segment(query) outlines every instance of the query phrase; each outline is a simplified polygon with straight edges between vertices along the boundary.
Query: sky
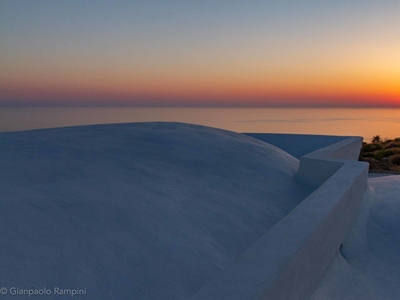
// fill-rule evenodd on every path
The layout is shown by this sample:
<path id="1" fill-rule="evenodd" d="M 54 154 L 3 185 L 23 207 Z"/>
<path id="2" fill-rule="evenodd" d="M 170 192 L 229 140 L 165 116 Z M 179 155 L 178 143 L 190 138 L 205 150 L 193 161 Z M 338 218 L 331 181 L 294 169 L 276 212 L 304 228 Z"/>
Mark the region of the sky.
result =
<path id="1" fill-rule="evenodd" d="M 37 105 L 68 106 L 218 106 L 339 107 L 400 107 L 400 1 L 323 1 L 298 1 L 290 0 L 268 1 L 205 0 L 193 1 L 168 0 L 162 1 L 87 1 L 1 0 L 0 8 L 0 106 L 33 106 Z"/>

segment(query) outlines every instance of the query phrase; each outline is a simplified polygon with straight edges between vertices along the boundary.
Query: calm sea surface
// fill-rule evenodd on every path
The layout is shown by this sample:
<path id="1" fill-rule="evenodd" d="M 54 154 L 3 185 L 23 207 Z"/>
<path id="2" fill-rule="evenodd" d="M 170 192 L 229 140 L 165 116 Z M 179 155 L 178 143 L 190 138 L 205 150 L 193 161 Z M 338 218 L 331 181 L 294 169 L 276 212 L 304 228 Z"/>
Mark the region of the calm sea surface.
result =
<path id="1" fill-rule="evenodd" d="M 199 124 L 240 132 L 291 133 L 323 134 L 332 135 L 355 135 L 362 136 L 368 141 L 373 135 L 379 135 L 383 138 L 391 138 L 400 137 L 400 109 L 342 109 L 264 108 L 131 108 L 80 108 L 46 108 L 0 108 L 0 131 L 14 131 L 67 126 L 93 124 L 158 121 L 172 121 Z"/>

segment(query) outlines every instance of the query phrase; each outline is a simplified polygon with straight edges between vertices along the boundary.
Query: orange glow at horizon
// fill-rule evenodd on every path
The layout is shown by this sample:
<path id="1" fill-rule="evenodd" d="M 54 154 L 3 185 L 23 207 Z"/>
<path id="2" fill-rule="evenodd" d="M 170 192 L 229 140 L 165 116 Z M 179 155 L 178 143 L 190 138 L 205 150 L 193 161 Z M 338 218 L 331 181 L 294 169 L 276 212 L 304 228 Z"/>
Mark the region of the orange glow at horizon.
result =
<path id="1" fill-rule="evenodd" d="M 0 28 L 0 106 L 15 105 L 56 105 L 209 106 L 308 106 L 335 107 L 339 106 L 400 107 L 400 42 L 397 31 L 400 26 L 400 4 L 392 1 L 382 3 L 304 2 L 292 0 L 274 3 L 266 1 L 242 2 L 220 1 L 217 6 L 212 3 L 191 1 L 171 3 L 160 3 L 131 1 L 119 6 L 102 1 L 91 4 L 76 2 L 41 4 L 28 1 L 23 6 L 14 1 L 1 4 L 2 24 Z"/>
<path id="2" fill-rule="evenodd" d="M 278 105 L 335 106 L 339 105 L 360 106 L 400 106 L 400 79 L 392 74 L 374 73 L 374 76 L 354 73 L 315 73 L 292 70 L 292 73 L 277 72 L 273 73 L 261 72 L 250 72 L 242 74 L 229 73 L 201 74 L 174 74 L 170 76 L 149 74 L 141 77 L 134 74 L 127 74 L 123 72 L 119 74 L 64 74 L 47 78 L 21 76 L 16 80 L 0 78 L 0 100 L 15 99 L 31 99 L 31 104 L 42 101 L 48 104 L 57 104 L 57 99 L 64 99 L 72 104 L 104 102 L 109 101 L 116 104 L 181 105 L 198 105 L 204 103 L 208 105 L 247 105 L 274 106 Z"/>

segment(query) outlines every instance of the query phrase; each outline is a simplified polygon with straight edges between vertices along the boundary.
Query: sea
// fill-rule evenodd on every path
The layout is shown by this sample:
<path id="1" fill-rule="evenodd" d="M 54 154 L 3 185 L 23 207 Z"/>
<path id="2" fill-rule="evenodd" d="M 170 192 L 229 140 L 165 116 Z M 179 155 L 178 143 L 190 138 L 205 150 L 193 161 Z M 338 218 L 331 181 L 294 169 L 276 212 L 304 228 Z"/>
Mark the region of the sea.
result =
<path id="1" fill-rule="evenodd" d="M 372 137 L 378 135 L 382 138 L 387 138 L 391 139 L 400 137 L 400 109 L 374 108 L 234 108 L 162 107 L 0 107 L 0 132 L 18 131 L 48 128 L 95 124 L 123 123 L 130 122 L 180 122 L 196 124 L 219 128 L 237 132 L 254 133 L 279 133 L 362 136 L 365 141 L 370 141 Z"/>

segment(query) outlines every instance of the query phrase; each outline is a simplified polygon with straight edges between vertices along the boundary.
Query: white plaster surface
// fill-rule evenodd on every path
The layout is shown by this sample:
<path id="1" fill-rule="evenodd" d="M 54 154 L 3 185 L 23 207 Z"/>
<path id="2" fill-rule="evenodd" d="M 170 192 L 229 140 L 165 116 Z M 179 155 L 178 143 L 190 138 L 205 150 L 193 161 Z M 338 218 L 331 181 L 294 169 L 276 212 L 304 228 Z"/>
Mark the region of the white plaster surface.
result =
<path id="1" fill-rule="evenodd" d="M 349 137 L 343 136 L 331 136 L 321 135 L 299 134 L 291 134 L 269 133 L 247 133 L 245 134 L 266 142 L 270 144 L 274 145 L 290 154 L 295 157 L 299 159 L 303 156 L 317 150 L 331 145 L 341 141 Z"/>
<path id="2" fill-rule="evenodd" d="M 400 175 L 380 177 L 368 179 L 369 188 L 364 196 L 362 208 L 360 209 L 351 233 L 343 245 L 341 253 L 338 254 L 323 280 L 309 300 L 350 300 L 363 299 L 367 300 L 400 299 L 400 179 Z"/>
<path id="3" fill-rule="evenodd" d="M 309 296 L 316 287 L 336 256 L 343 241 L 357 212 L 367 185 L 368 164 L 355 161 L 355 153 L 360 150 L 362 139 L 358 138 L 350 138 L 307 156 L 310 164 L 300 165 L 299 177 L 307 175 L 307 179 L 312 178 L 319 179 L 321 170 L 325 165 L 327 169 L 322 171 L 329 174 L 328 179 L 315 191 L 284 218 L 272 228 L 219 276 L 215 278 L 198 292 L 191 299 L 270 299 L 278 300 L 303 299 Z M 325 157 L 342 158 L 348 158 L 350 161 L 336 161 L 326 160 Z M 309 168 L 314 159 L 319 168 Z M 349 152 L 347 157 L 346 153 L 340 148 L 355 150 Z M 331 165 L 338 166 L 332 169 Z M 302 171 L 302 167 L 307 169 Z"/>
<path id="4" fill-rule="evenodd" d="M 369 182 L 383 203 L 364 200 L 360 215 L 355 219 L 366 186 L 367 165 L 354 161 L 360 138 L 347 139 L 337 138 L 339 143 L 305 158 L 302 167 L 296 158 L 272 145 L 241 134 L 200 126 L 172 123 L 143 123 L 76 127 L 0 134 L 0 274 L 0 283 L 7 287 L 36 288 L 59 286 L 66 288 L 86 287 L 87 299 L 306 299 L 314 290 L 313 299 L 358 299 L 367 294 L 373 299 L 387 299 L 398 294 L 399 263 L 398 215 L 398 179 Z M 298 178 L 309 176 L 316 190 L 306 187 L 293 177 L 300 167 Z M 274 139 L 290 149 L 286 136 L 275 135 Z M 317 138 L 313 135 L 309 149 L 315 150 Z M 329 137 L 321 137 L 321 144 L 327 145 Z M 307 136 L 302 136 L 302 144 L 307 146 Z"/>
<path id="5" fill-rule="evenodd" d="M 87 294 L 83 299 L 186 299 L 219 274 L 262 235 L 309 195 L 311 190 L 298 183 L 293 176 L 298 169 L 299 161 L 276 147 L 244 135 L 206 127 L 172 123 L 143 123 L 76 127 L 0 134 L 0 286 L 33 289 L 60 287 L 65 289 L 86 288 Z"/>
<path id="6" fill-rule="evenodd" d="M 359 155 L 363 139 L 360 137 L 350 137 L 346 139 L 338 142 L 326 147 L 317 150 L 305 155 L 300 158 L 300 167 L 298 172 L 296 175 L 299 180 L 304 183 L 316 188 L 325 182 L 343 165 L 343 161 L 350 160 L 354 161 L 358 160 Z"/>

